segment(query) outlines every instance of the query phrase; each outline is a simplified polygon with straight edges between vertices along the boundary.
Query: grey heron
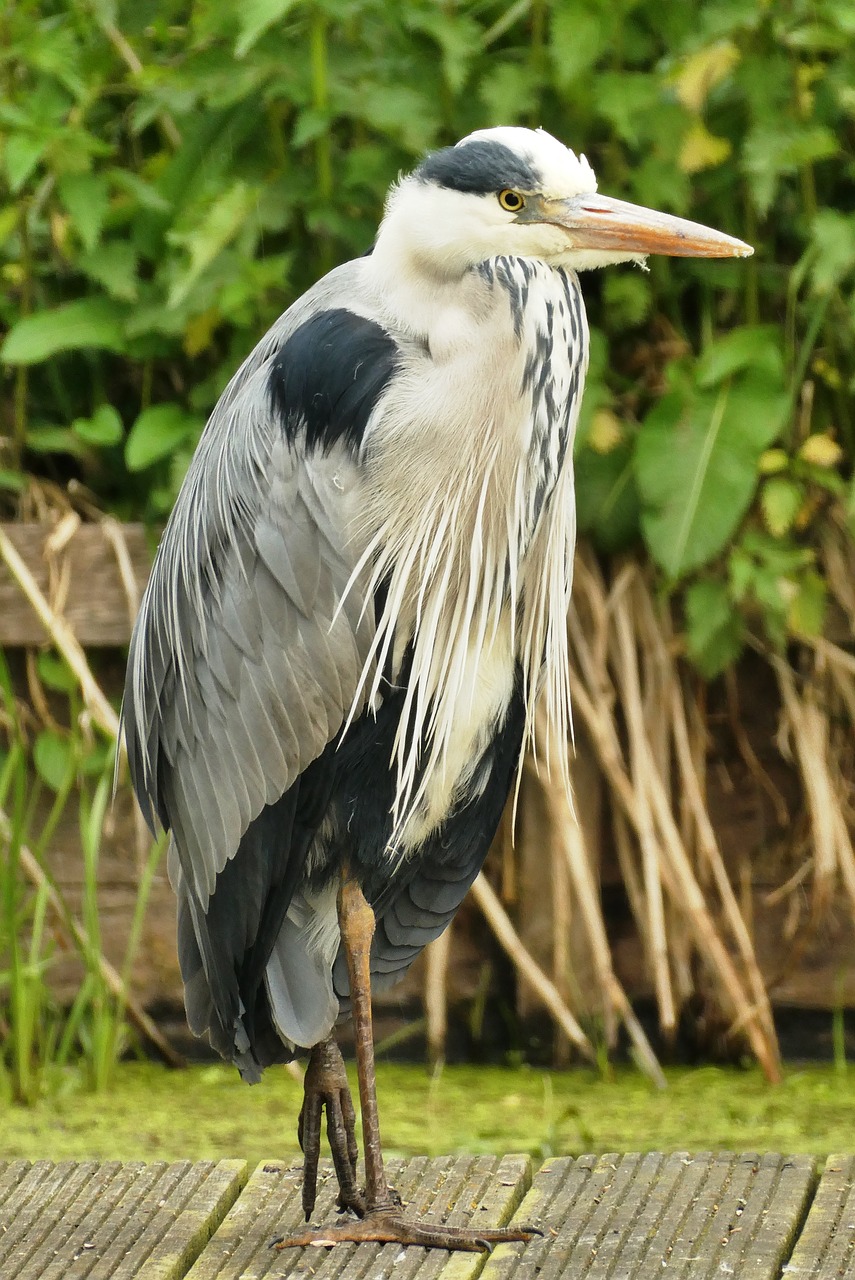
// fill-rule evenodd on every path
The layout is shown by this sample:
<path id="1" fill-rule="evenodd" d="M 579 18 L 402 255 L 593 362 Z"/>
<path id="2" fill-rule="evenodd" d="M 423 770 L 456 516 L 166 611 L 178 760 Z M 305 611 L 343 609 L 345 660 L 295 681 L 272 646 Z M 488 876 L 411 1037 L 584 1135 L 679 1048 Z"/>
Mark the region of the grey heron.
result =
<path id="1" fill-rule="evenodd" d="M 587 363 L 587 327 L 578 272 L 653 255 L 744 257 L 751 247 L 708 228 L 600 195 L 589 162 L 543 131 L 496 127 L 430 154 L 391 190 L 372 252 L 331 271 L 286 311 L 234 375 L 207 424 L 160 544 L 131 643 L 122 717 L 132 780 L 147 820 L 171 831 L 168 870 L 178 899 L 178 947 L 189 1025 L 252 1082 L 270 1065 L 309 1053 L 299 1131 L 304 1154 L 303 1204 L 308 1221 L 314 1206 L 323 1109 L 346 1220 L 290 1238 L 285 1245 L 373 1239 L 470 1250 L 528 1233 L 432 1227 L 407 1218 L 386 1181 L 376 1114 L 370 988 L 392 983 L 448 924 L 481 866 L 533 730 L 535 699 L 545 697 L 556 741 L 567 740 L 569 725 L 566 625 L 575 532 L 572 445 Z M 333 1028 L 352 1011 L 365 1151 L 365 1189 L 357 1187 L 354 1112 Z"/>

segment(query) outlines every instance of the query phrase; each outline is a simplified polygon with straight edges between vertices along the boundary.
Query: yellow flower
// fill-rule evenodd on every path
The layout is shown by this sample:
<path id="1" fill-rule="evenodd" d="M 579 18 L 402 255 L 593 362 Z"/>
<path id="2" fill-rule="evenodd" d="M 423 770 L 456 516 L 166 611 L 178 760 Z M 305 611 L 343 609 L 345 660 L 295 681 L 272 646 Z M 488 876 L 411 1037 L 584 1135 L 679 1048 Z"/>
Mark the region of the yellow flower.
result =
<path id="1" fill-rule="evenodd" d="M 840 462 L 843 452 L 840 446 L 829 433 L 818 433 L 809 436 L 804 442 L 799 450 L 798 455 L 801 460 L 815 466 L 826 468 L 832 468 Z"/>

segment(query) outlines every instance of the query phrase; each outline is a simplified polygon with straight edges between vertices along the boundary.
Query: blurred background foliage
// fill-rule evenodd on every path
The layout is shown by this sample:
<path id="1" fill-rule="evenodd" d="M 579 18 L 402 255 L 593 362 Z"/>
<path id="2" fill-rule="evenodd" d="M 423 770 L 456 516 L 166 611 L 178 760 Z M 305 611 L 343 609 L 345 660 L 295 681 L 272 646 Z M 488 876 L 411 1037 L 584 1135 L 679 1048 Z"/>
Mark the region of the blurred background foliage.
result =
<path id="1" fill-rule="evenodd" d="M 747 639 L 780 649 L 792 636 L 817 636 L 827 623 L 827 588 L 818 553 L 826 529 L 855 529 L 853 382 L 855 375 L 853 144 L 855 125 L 855 9 L 849 0 L 495 0 L 244 0 L 239 6 L 220 0 L 7 0 L 0 14 L 0 318 L 5 326 L 1 480 L 10 514 L 32 475 L 92 495 L 100 509 L 157 522 L 167 515 L 203 422 L 232 372 L 278 313 L 324 271 L 370 246 L 388 184 L 424 152 L 490 123 L 541 125 L 590 157 L 603 190 L 721 227 L 757 245 L 754 259 L 729 263 L 651 261 L 649 274 L 628 268 L 592 275 L 585 284 L 593 332 L 592 364 L 577 451 L 580 524 L 602 551 L 615 552 L 643 544 L 682 606 L 689 654 L 703 674 L 713 675 L 735 659 Z"/>
<path id="2" fill-rule="evenodd" d="M 329 267 L 370 247 L 388 186 L 426 151 L 488 124 L 541 125 L 590 158 L 605 192 L 700 220 L 752 242 L 756 257 L 731 263 L 651 260 L 648 274 L 626 266 L 585 279 L 593 352 L 576 453 L 579 526 L 601 557 L 580 555 L 572 633 L 577 670 L 576 708 L 594 743 L 648 721 L 649 758 L 627 752 L 623 790 L 607 775 L 616 814 L 644 839 L 651 792 L 703 805 L 704 701 L 677 663 L 684 652 L 706 678 L 730 667 L 747 644 L 765 651 L 780 688 L 780 742 L 801 771 L 803 804 L 777 821 L 802 863 L 791 889 L 812 873 L 811 928 L 842 892 L 855 915 L 855 852 L 851 843 L 853 722 L 855 718 L 855 412 L 855 7 L 850 0 L 377 0 L 5 0 L 0 9 L 0 517 L 43 515 L 62 507 L 163 523 L 207 416 L 232 373 L 277 315 Z M 0 1079 L 20 1101 L 43 1094 L 48 1072 L 83 1050 L 93 1088 L 105 1088 L 126 1036 L 125 991 L 159 849 L 139 852 L 140 888 L 120 975 L 108 982 L 100 946 L 97 860 L 111 782 L 113 745 L 82 727 L 76 679 L 50 652 L 27 657 L 28 686 L 68 700 L 68 715 L 31 717 L 0 660 L 0 844 Z M 79 807 L 84 870 L 82 925 L 72 936 L 87 977 L 71 1010 L 57 1017 L 44 981 L 52 956 L 52 883 L 42 874 L 29 890 L 18 872 L 24 855 L 38 864 L 68 803 Z M 716 919 L 739 916 L 722 863 L 720 912 L 705 878 L 716 845 L 704 810 L 689 821 L 681 808 L 679 825 Z M 679 1003 L 687 998 L 685 955 L 704 952 L 700 924 L 685 921 L 672 887 L 665 931 Z M 649 695 L 642 709 L 635 676 L 612 632 L 632 611 Z M 717 974 L 721 1004 L 737 1028 L 750 1025 L 761 995 L 729 996 Z M 657 953 L 644 923 L 661 888 L 655 875 L 634 917 L 651 956 Z M 657 817 L 661 848 L 680 844 L 668 805 Z M 656 985 L 663 1030 L 673 1033 L 675 1001 Z M 752 1048 L 775 1079 L 774 1032 Z M 37 813 L 40 791 L 53 798 L 44 822 Z"/>

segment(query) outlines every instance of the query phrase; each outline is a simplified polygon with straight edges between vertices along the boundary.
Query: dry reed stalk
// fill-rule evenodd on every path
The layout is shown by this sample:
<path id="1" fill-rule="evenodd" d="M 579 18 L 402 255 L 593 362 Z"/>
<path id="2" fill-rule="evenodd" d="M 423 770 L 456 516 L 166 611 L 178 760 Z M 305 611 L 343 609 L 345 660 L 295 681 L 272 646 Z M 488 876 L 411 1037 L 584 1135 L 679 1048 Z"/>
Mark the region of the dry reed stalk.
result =
<path id="1" fill-rule="evenodd" d="M 855 724 L 855 681 L 853 677 L 854 672 L 850 672 L 845 665 L 838 662 L 834 652 L 838 646 L 832 646 L 822 654 L 826 659 L 828 674 L 843 707 L 850 727 Z M 849 654 L 842 654 L 848 658 Z"/>
<path id="2" fill-rule="evenodd" d="M 48 601 L 54 613 L 61 616 L 64 612 L 71 584 L 71 569 L 69 559 L 64 553 L 80 526 L 81 522 L 79 515 L 72 510 L 67 510 L 56 523 L 44 543 L 43 555 L 48 569 Z"/>
<path id="3" fill-rule="evenodd" d="M 641 939 L 646 955 L 649 951 L 646 930 L 646 913 L 644 905 L 642 884 L 636 866 L 629 825 L 625 815 L 617 808 L 613 814 L 613 829 L 615 840 L 615 849 L 622 880 L 633 916 L 638 924 Z"/>
<path id="4" fill-rule="evenodd" d="M 571 956 L 570 944 L 572 925 L 572 906 L 569 889 L 569 881 L 566 864 L 555 841 L 549 841 L 549 857 L 551 881 L 552 955 L 552 976 L 556 988 L 570 1008 L 572 998 L 570 990 Z M 566 1037 L 559 1033 L 554 1046 L 554 1066 L 562 1066 L 568 1063 L 570 1046 Z"/>
<path id="5" fill-rule="evenodd" d="M 652 758 L 666 788 L 669 804 L 675 806 L 672 781 L 677 775 L 674 765 L 674 730 L 668 711 L 675 693 L 682 703 L 683 691 L 674 655 L 677 650 L 671 627 L 670 612 L 657 607 L 645 577 L 636 566 L 630 581 L 632 610 L 627 610 L 635 631 L 637 646 L 643 656 L 645 682 L 656 690 L 653 698 L 648 694 L 645 700 L 645 728 L 649 741 L 657 747 Z M 695 986 L 692 964 L 694 949 L 690 930 L 684 913 L 667 897 L 663 904 L 671 981 L 677 992 L 676 1001 L 679 1007 L 694 994 Z M 677 787 L 677 824 L 681 841 L 696 875 L 703 881 L 706 867 L 697 857 L 697 837 L 691 807 L 683 790 Z M 701 761 L 705 762 L 705 741 L 701 733 L 694 745 Z"/>
<path id="6" fill-rule="evenodd" d="M 741 722 L 737 680 L 733 670 L 729 669 L 724 673 L 729 719 L 729 726 L 740 754 L 752 775 L 768 796 L 774 807 L 777 822 L 783 829 L 789 825 L 790 817 L 786 801 L 757 756 Z"/>
<path id="7" fill-rule="evenodd" d="M 838 806 L 827 763 L 828 745 L 828 723 L 818 705 L 813 681 L 807 681 L 804 696 L 799 697 L 791 667 L 776 654 L 771 658 L 782 697 L 782 729 L 786 733 L 797 762 L 804 786 L 811 821 L 814 867 L 812 912 L 817 921 L 827 908 L 832 898 L 838 867 L 838 826 L 834 814 Z"/>
<path id="8" fill-rule="evenodd" d="M 473 883 L 471 891 L 474 899 L 498 941 L 521 975 L 539 996 L 566 1036 L 589 1061 L 595 1061 L 595 1053 L 587 1036 L 551 981 L 524 946 L 493 888 L 482 871 Z"/>
<path id="9" fill-rule="evenodd" d="M 617 1041 L 617 1021 L 623 1021 L 640 1066 L 658 1087 L 664 1087 L 665 1079 L 655 1054 L 640 1024 L 633 1013 L 628 997 L 614 972 L 601 903 L 582 827 L 572 809 L 563 786 L 559 784 L 547 784 L 545 797 L 552 830 L 552 846 L 558 850 L 566 866 L 579 908 L 580 919 L 586 935 L 601 996 L 606 1043 L 612 1048 Z M 538 727 L 541 737 L 548 732 L 544 714 L 540 709 Z"/>
<path id="10" fill-rule="evenodd" d="M 714 923 L 683 847 L 671 809 L 658 776 L 651 769 L 648 773 L 651 798 L 662 838 L 679 890 L 679 897 L 675 900 L 691 922 L 696 945 L 719 981 L 734 1012 L 734 1026 L 743 1027 L 753 1050 L 768 1078 L 775 1083 L 780 1080 L 780 1062 L 774 1028 L 766 1026 L 762 1010 L 748 998 L 737 970 Z"/>
<path id="11" fill-rule="evenodd" d="M 4 531 L 0 528 L 0 555 L 41 621 L 51 639 L 78 680 L 85 705 L 93 720 L 106 735 L 117 741 L 119 732 L 118 716 L 95 680 L 80 644 L 66 620 L 52 609 L 27 566 Z"/>
<path id="12" fill-rule="evenodd" d="M 644 729 L 645 709 L 641 691 L 636 638 L 628 594 L 632 571 L 624 575 L 620 592 L 612 591 L 606 608 L 601 597 L 605 589 L 597 574 L 583 569 L 576 582 L 582 582 L 581 608 L 570 616 L 569 629 L 576 666 L 573 698 L 577 713 L 583 718 L 615 800 L 640 843 L 647 842 L 648 859 L 643 880 L 644 914 L 648 938 L 660 949 L 663 933 L 668 944 L 667 917 L 654 911 L 658 933 L 652 932 L 649 893 L 654 876 L 671 901 L 670 917 L 680 923 L 684 936 L 705 960 L 737 1027 L 743 1027 L 753 1050 L 770 1080 L 778 1079 L 780 1070 L 777 1045 L 768 1016 L 767 997 L 758 1002 L 753 988 L 748 992 L 709 911 L 673 812 L 669 792 Z M 629 739 L 630 763 L 626 763 L 614 719 L 610 696 L 601 697 L 611 680 L 604 664 L 610 656 L 617 666 L 622 716 Z M 610 617 L 614 633 L 609 644 L 595 628 L 593 641 L 578 617 L 583 609 L 587 619 Z M 681 989 L 689 988 L 688 960 L 681 967 Z M 629 864 L 625 840 L 621 855 L 624 866 Z M 600 662 L 594 660 L 593 643 L 598 643 Z M 630 903 L 638 910 L 638 892 Z M 670 679 L 672 689 L 677 682 L 676 671 Z M 670 722 L 670 705 L 663 710 Z M 730 888 L 731 910 L 735 899 Z"/>
<path id="13" fill-rule="evenodd" d="M 111 516 L 101 518 L 100 524 L 105 537 L 110 544 L 115 556 L 127 602 L 129 624 L 133 627 L 138 613 L 141 599 L 133 564 L 124 532 L 120 523 Z"/>
<path id="14" fill-rule="evenodd" d="M 633 782 L 638 820 L 636 828 L 641 850 L 652 973 L 662 1029 L 668 1037 L 676 1031 L 676 1011 L 670 974 L 668 938 L 666 934 L 663 889 L 660 871 L 660 856 L 649 792 L 643 781 L 648 770 L 656 768 L 649 739 L 644 729 L 644 714 L 635 643 L 628 613 L 628 577 L 624 576 L 616 585 L 612 602 L 619 675 L 623 688 L 622 698 L 629 741 L 630 771 Z"/>
<path id="15" fill-rule="evenodd" d="M 757 960 L 749 928 L 730 881 L 704 799 L 691 748 L 684 703 L 676 686 L 672 693 L 671 713 L 677 762 L 679 766 L 683 791 L 691 808 L 697 833 L 699 851 L 711 873 L 712 881 L 719 895 L 724 915 L 748 978 L 754 1006 L 761 1011 L 767 1036 L 775 1034 L 772 1013 L 765 984 Z"/>
<path id="16" fill-rule="evenodd" d="M 806 638 L 805 643 L 815 650 L 817 654 L 832 664 L 855 676 L 855 656 L 844 650 L 838 645 L 821 636 Z"/>
<path id="17" fill-rule="evenodd" d="M 425 959 L 423 997 L 425 1014 L 428 1054 L 432 1065 L 442 1062 L 445 1056 L 448 1021 L 447 1012 L 447 985 L 452 925 L 425 948 Z"/>
<path id="18" fill-rule="evenodd" d="M 61 727 L 52 712 L 38 671 L 36 653 L 32 648 L 26 648 L 25 653 L 25 671 L 27 683 L 27 692 L 38 722 L 45 727 L 57 732 L 61 732 Z"/>
<path id="19" fill-rule="evenodd" d="M 850 633 L 855 631 L 855 547 L 843 513 L 832 511 L 830 520 L 823 523 L 820 540 L 822 573 L 830 589 L 831 595 L 846 616 Z"/>
<path id="20" fill-rule="evenodd" d="M 808 856 L 792 876 L 781 885 L 766 893 L 763 900 L 765 905 L 770 906 L 775 905 L 793 893 L 811 873 L 813 868 L 813 856 Z"/>

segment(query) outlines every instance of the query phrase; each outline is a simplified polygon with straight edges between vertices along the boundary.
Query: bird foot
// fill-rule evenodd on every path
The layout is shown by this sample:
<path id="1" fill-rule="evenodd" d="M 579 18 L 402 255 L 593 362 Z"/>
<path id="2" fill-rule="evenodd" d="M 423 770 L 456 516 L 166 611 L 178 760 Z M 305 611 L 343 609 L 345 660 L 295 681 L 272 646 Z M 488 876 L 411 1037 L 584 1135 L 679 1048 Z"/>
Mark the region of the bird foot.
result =
<path id="1" fill-rule="evenodd" d="M 470 1228 L 442 1225 L 410 1219 L 393 1209 L 385 1209 L 365 1213 L 362 1219 L 341 1223 L 329 1228 L 313 1228 L 287 1238 L 280 1238 L 270 1243 L 272 1248 L 281 1249 L 306 1246 L 331 1247 L 340 1243 L 395 1243 L 440 1249 L 490 1253 L 497 1243 L 530 1240 L 541 1232 L 533 1227 Z"/>
<path id="2" fill-rule="evenodd" d="M 355 1114 L 344 1064 L 340 1051 L 334 1040 L 330 1038 L 313 1047 L 304 1078 L 304 1097 L 298 1121 L 298 1139 L 304 1154 L 304 1167 L 302 1203 L 306 1221 L 310 1219 L 316 1200 L 322 1112 L 326 1112 L 326 1128 L 339 1187 L 338 1208 L 343 1211 L 350 1210 L 360 1216 L 365 1212 L 365 1200 L 357 1186 L 356 1177 L 358 1150 L 355 1135 Z"/>

